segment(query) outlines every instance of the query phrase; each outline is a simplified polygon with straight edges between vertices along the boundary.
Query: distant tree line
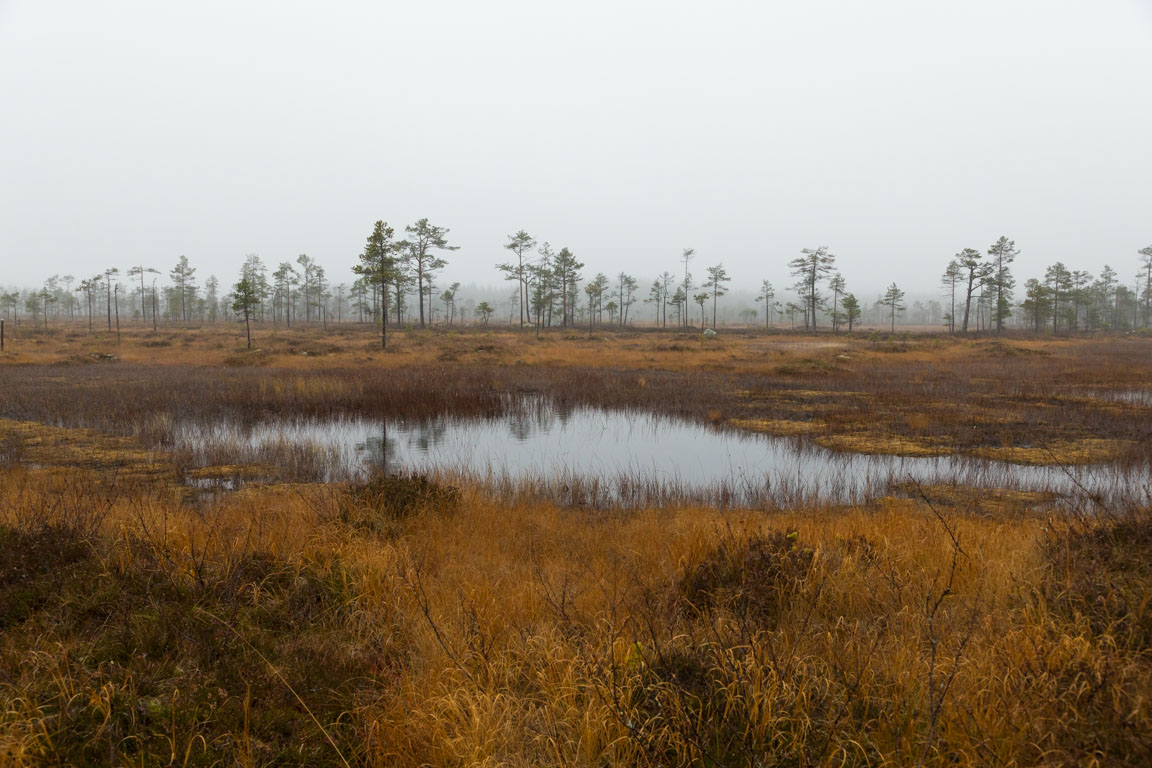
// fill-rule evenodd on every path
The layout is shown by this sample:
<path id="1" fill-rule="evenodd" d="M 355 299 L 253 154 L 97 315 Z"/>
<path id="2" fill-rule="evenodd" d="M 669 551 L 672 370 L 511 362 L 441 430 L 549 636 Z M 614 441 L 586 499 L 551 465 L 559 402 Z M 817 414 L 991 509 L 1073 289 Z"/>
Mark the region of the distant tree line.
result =
<path id="1" fill-rule="evenodd" d="M 496 272 L 515 287 L 502 299 L 457 301 L 460 283 L 444 280 L 449 254 L 459 248 L 449 243 L 449 229 L 422 219 L 403 228 L 402 239 L 385 221 L 376 221 L 352 267 L 350 281 L 332 284 L 323 266 L 306 254 L 270 267 L 255 253 L 244 257 L 236 283 L 225 289 L 214 275 L 198 282 L 197 270 L 183 254 L 166 273 L 148 264 L 107 268 L 91 276 L 53 275 L 38 289 L 0 291 L 0 318 L 38 326 L 64 321 L 112 331 L 123 323 L 153 328 L 242 320 L 248 325 L 321 325 L 350 322 L 377 324 L 385 346 L 389 327 L 500 323 L 533 329 L 644 325 L 679 329 L 716 326 L 721 299 L 730 293 L 732 279 L 722 261 L 704 268 L 704 278 L 697 280 L 690 269 L 697 251 L 685 247 L 676 259 L 676 269 L 660 272 L 642 295 L 638 278 L 626 272 L 585 274 L 585 264 L 566 247 L 556 248 L 520 229 L 502 244 L 509 258 L 495 265 Z M 1152 245 L 1139 250 L 1135 280 L 1126 284 L 1109 264 L 1096 275 L 1055 262 L 1042 275 L 1026 279 L 1020 292 L 1011 268 L 1020 252 L 1013 241 L 1002 236 L 984 250 L 964 248 L 948 260 L 941 277 L 942 297 L 905 305 L 905 291 L 894 282 L 871 302 L 857 298 L 836 266 L 836 256 L 825 246 L 804 249 L 787 263 L 793 281 L 780 299 L 770 279 L 760 279 L 752 306 L 740 308 L 738 316 L 745 325 L 784 326 L 799 330 L 851 331 L 862 323 L 895 329 L 898 322 L 944 327 L 949 333 L 1002 332 L 1008 327 L 1051 333 L 1152 328 Z"/>

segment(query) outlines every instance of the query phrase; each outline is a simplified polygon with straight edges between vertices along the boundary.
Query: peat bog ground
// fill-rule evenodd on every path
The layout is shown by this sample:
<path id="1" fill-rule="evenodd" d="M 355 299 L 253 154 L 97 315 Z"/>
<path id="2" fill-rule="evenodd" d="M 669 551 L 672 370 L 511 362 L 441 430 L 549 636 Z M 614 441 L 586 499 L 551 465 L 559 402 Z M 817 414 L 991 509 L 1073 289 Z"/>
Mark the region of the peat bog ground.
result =
<path id="1" fill-rule="evenodd" d="M 5 764 L 220 765 L 1016 765 L 1145 764 L 1152 755 L 1152 565 L 1148 470 L 1152 457 L 1152 338 L 953 338 L 722 333 L 715 338 L 654 332 L 523 334 L 481 330 L 395 333 L 383 352 L 370 328 L 258 332 L 252 352 L 230 335 L 191 329 L 110 337 L 66 330 L 22 334 L 0 360 L 0 750 Z M 707 435 L 779 441 L 799 454 L 954 461 L 999 468 L 1005 482 L 893 477 L 850 500 L 833 492 L 747 496 L 634 474 L 634 493 L 601 493 L 597 477 L 504 476 L 363 466 L 338 477 L 326 446 L 288 434 L 254 444 L 249 435 L 267 425 L 351 422 L 472 425 L 474 438 L 543 413 L 669 420 Z M 1030 471 L 1072 480 L 1037 487 L 1011 480 Z M 225 424 L 227 440 L 186 439 Z M 1108 475 L 1108 494 L 1075 478 Z"/>

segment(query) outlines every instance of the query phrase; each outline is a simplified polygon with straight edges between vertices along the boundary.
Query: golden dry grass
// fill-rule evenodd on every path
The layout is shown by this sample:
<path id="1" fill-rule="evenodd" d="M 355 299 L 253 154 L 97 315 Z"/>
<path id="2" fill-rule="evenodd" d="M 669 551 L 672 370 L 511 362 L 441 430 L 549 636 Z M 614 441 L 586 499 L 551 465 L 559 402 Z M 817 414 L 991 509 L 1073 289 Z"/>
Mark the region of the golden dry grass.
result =
<path id="1" fill-rule="evenodd" d="M 905 489 L 862 506 L 723 511 L 709 508 L 588 510 L 536 500 L 503 501 L 481 486 L 449 491 L 418 482 L 380 492 L 337 484 L 278 481 L 200 493 L 180 479 L 261 476 L 260 468 L 224 463 L 192 468 L 142 439 L 23 420 L 0 420 L 0 762 L 11 765 L 820 765 L 1145 765 L 1152 756 L 1152 571 L 1145 557 L 1152 540 L 1148 509 L 1066 518 L 1049 495 L 940 486 Z M 359 334 L 256 334 L 263 351 L 252 356 L 202 330 L 127 337 L 113 364 L 76 358 L 110 349 L 108 341 L 47 336 L 40 346 L 21 339 L 0 369 L 5 407 L 33 412 L 39 400 L 67 415 L 72 401 L 95 413 L 130 377 L 71 376 L 71 370 L 173 371 L 166 385 L 188 377 L 202 396 L 284 410 L 378 397 L 370 372 L 484 376 L 483 388 L 511 380 L 487 373 L 493 365 L 534 371 L 533 387 L 560 387 L 572 371 L 581 390 L 664 400 L 683 385 L 686 413 L 732 427 L 850 442 L 849 450 L 1014 450 L 1037 437 L 1079 450 L 1123 439 L 1143 410 L 1075 395 L 1084 386 L 1138 386 L 1148 363 L 1067 341 L 971 342 L 922 337 L 906 343 L 755 336 L 714 341 L 649 334 L 534 338 L 505 332 L 395 335 L 393 350 L 379 354 L 366 330 Z M 127 390 L 152 426 L 170 417 L 144 388 Z M 1066 389 L 1026 390 L 1023 376 L 1039 372 Z M 713 397 L 678 374 L 712 375 Z M 226 384 L 197 376 L 189 365 L 206 366 Z"/>
<path id="2" fill-rule="evenodd" d="M 919 362 L 1049 356 L 1083 344 L 1083 340 L 1019 339 L 1006 343 L 995 340 L 971 341 L 934 333 L 898 342 L 883 342 L 864 335 L 834 337 L 733 330 L 708 339 L 693 331 L 625 330 L 597 328 L 591 337 L 585 329 L 550 329 L 538 340 L 533 333 L 498 327 L 390 331 L 387 351 L 380 350 L 378 334 L 368 326 L 352 325 L 285 329 L 281 326 L 255 327 L 252 351 L 245 348 L 242 325 L 225 324 L 190 328 L 167 328 L 153 334 L 150 329 L 125 328 L 118 343 L 115 334 L 99 329 L 90 334 L 80 327 L 56 327 L 45 330 L 23 329 L 19 335 L 9 337 L 7 351 L 0 359 L 0 364 L 108 365 L 108 357 L 122 363 L 274 366 L 278 368 L 397 367 L 441 362 L 518 364 L 575 367 L 619 366 L 673 370 L 775 371 L 783 367 L 786 375 L 859 369 L 879 360 L 911 365 Z M 1005 354 L 1005 349 L 1020 350 L 1018 354 Z"/>
<path id="3" fill-rule="evenodd" d="M 1148 744 L 1150 667 L 1142 651 L 1124 649 L 1078 614 L 1062 613 L 1045 594 L 1052 577 L 1042 519 L 953 516 L 949 521 L 965 551 L 942 611 L 930 627 L 924 603 L 942 595 L 953 548 L 944 527 L 921 502 L 885 498 L 864 509 L 725 514 L 703 508 L 591 516 L 540 504 L 503 507 L 473 488 L 453 514 L 425 508 L 382 535 L 340 524 L 331 487 L 287 486 L 243 490 L 205 508 L 177 507 L 153 494 L 116 496 L 90 545 L 101 560 L 96 578 L 127 582 L 144 570 L 156 586 L 199 594 L 206 621 L 230 621 L 263 645 L 283 679 L 268 680 L 259 658 L 246 659 L 231 690 L 204 691 L 193 659 L 174 659 L 175 669 L 133 652 L 122 661 L 128 674 L 108 675 L 88 635 L 48 621 L 68 612 L 47 598 L 36 627 L 9 628 L 4 644 L 6 714 L 0 728 L 0 741 L 32 765 L 53 754 L 86 754 L 72 739 L 102 743 L 110 728 L 96 722 L 152 707 L 162 718 L 134 715 L 106 748 L 129 763 L 171 742 L 198 764 L 210 758 L 292 761 L 265 722 L 259 734 L 194 713 L 210 693 L 215 707 L 243 711 L 249 676 L 290 704 L 295 695 L 338 733 L 344 758 L 370 765 L 479 764 L 743 764 L 757 760 L 890 764 L 937 764 L 1076 764 L 1096 756 L 1105 762 L 1135 759 Z M 766 605 L 743 603 L 747 582 L 716 577 L 705 606 L 688 603 L 683 580 L 724 547 L 737 548 L 773 530 L 810 557 L 810 564 L 776 583 Z M 299 586 L 317 572 L 340 575 L 327 616 L 308 613 L 270 639 L 266 630 L 218 613 L 210 598 L 217 583 L 237 584 L 241 613 L 283 600 L 262 570 L 252 582 L 227 576 L 252 560 L 269 563 Z M 312 663 L 363 679 L 338 710 L 323 708 L 324 693 L 305 685 L 301 645 Z M 3 487 L 21 489 L 21 503 L 35 507 L 67 481 L 41 472 L 8 471 Z M 937 643 L 935 675 L 953 678 L 929 743 L 931 644 Z M 295 737 L 309 744 L 306 763 L 340 763 L 317 729 L 296 724 Z M 74 696 L 91 717 L 90 731 L 61 731 L 59 701 Z M 138 548 L 157 553 L 146 570 Z"/>
<path id="4" fill-rule="evenodd" d="M 1022 464 L 1041 465 L 1057 464 L 1072 465 L 1098 463 L 1116 459 L 1135 446 L 1131 441 L 1091 438 L 1072 441 L 1059 441 L 1047 446 L 1028 446 L 985 447 L 974 451 L 975 455 L 985 458 Z"/>
<path id="5" fill-rule="evenodd" d="M 481 488 L 465 488 L 456 503 L 419 505 L 376 526 L 343 486 L 296 484 L 257 486 L 188 503 L 182 490 L 158 480 L 126 482 L 104 468 L 8 467 L 0 479 L 0 567 L 12 568 L 15 541 L 59 562 L 50 573 L 26 565 L 24 585 L 0 580 L 5 622 L 0 746 L 11 765 L 97 760 L 119 763 L 246 764 L 483 765 L 722 764 L 1136 764 L 1150 749 L 1152 663 L 1123 621 L 1146 627 L 1149 618 L 1076 608 L 1078 556 L 1054 560 L 1050 547 L 1074 548 L 1081 539 L 1043 512 L 1044 497 L 1005 498 L 999 511 L 976 506 L 955 489 L 924 488 L 943 520 L 917 499 L 881 498 L 862 508 L 799 509 L 777 514 L 693 509 L 581 512 L 540 502 L 501 503 Z M 1096 572 L 1100 584 L 1148 585 L 1144 575 Z M 192 637 L 181 641 L 153 626 L 158 620 Z"/>
<path id="6" fill-rule="evenodd" d="M 830 449 L 866 454 L 910 456 L 943 456 L 953 452 L 950 447 L 918 438 L 910 438 L 901 436 L 848 433 L 818 437 L 816 443 Z"/>
<path id="7" fill-rule="evenodd" d="M 774 419 L 744 419 L 734 418 L 728 420 L 727 423 L 737 428 L 777 436 L 786 436 L 807 435 L 820 430 L 821 424 L 809 421 Z"/>

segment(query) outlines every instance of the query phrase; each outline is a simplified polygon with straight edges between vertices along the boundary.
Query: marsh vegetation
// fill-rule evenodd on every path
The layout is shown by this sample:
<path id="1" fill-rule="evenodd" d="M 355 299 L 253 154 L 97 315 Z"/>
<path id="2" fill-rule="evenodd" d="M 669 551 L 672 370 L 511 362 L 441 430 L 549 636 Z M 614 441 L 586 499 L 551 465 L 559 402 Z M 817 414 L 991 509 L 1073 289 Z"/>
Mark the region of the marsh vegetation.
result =
<path id="1" fill-rule="evenodd" d="M 371 327 L 326 335 L 312 328 L 264 339 L 256 351 L 209 334 L 131 335 L 109 352 L 85 335 L 47 331 L 0 366 L 0 748 L 9 764 L 588 765 L 1141 764 L 1152 752 L 1149 478 L 1152 362 L 1148 339 L 972 339 L 619 333 L 591 338 L 495 332 L 394 333 L 384 354 Z"/>

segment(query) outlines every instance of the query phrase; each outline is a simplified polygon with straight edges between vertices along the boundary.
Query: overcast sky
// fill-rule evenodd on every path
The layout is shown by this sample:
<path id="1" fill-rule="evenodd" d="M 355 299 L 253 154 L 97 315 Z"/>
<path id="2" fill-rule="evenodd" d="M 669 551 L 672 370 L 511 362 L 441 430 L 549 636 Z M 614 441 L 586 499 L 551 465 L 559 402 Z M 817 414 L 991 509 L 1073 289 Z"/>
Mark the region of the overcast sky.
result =
<path id="1" fill-rule="evenodd" d="M 697 248 L 696 274 L 722 260 L 741 287 L 765 278 L 788 285 L 787 263 L 802 247 L 830 246 L 851 288 L 867 293 L 894 279 L 911 290 L 932 290 L 951 253 L 1009 235 L 1023 252 L 1015 269 L 1021 280 L 1057 260 L 1094 272 L 1109 262 L 1130 282 L 1140 247 L 1152 244 L 1152 0 L 870 0 L 798 0 L 794 2 L 466 1 L 381 2 L 0 0 L 0 284 L 37 284 L 52 273 L 93 274 L 107 266 L 150 265 L 168 270 L 180 254 L 230 284 L 245 253 L 258 253 L 270 266 L 308 252 L 342 281 L 377 218 L 401 228 L 421 216 L 451 229 L 450 280 L 498 284 L 492 264 L 507 257 L 501 243 L 518 228 L 577 253 L 590 272 L 627 270 L 643 278 L 677 267 L 681 248 Z"/>

